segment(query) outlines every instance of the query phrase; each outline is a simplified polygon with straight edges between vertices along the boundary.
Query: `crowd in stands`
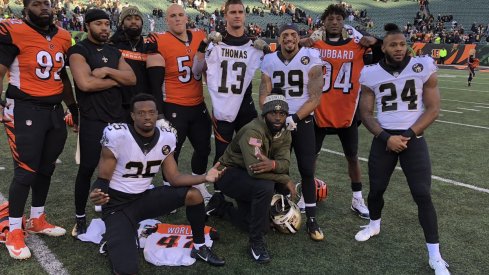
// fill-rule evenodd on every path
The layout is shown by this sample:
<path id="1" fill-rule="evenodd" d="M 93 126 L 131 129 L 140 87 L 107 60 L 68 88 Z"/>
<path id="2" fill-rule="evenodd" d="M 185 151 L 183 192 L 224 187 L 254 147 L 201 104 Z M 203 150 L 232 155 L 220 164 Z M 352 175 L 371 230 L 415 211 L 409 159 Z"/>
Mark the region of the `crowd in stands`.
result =
<path id="1" fill-rule="evenodd" d="M 458 44 L 469 44 L 478 43 L 484 41 L 484 36 L 489 43 L 489 23 L 486 27 L 482 24 L 474 22 L 469 30 L 465 29 L 463 25 L 458 23 L 453 17 L 453 15 L 444 15 L 438 14 L 436 18 L 429 10 L 428 5 L 429 5 L 428 0 L 419 0 L 419 6 L 420 8 L 415 17 L 413 23 L 408 22 L 404 27 L 404 32 L 407 38 L 412 42 L 419 42 L 441 44 L 445 43 L 449 44 L 453 43 Z"/>
<path id="2" fill-rule="evenodd" d="M 468 44 L 489 41 L 489 24 L 473 23 L 470 29 L 466 29 L 449 14 L 435 16 L 430 12 L 428 0 L 414 0 L 419 2 L 419 9 L 412 23 L 408 22 L 404 27 L 405 36 L 412 42 L 441 43 L 463 43 Z M 130 4 L 119 0 L 52 0 L 55 11 L 55 20 L 59 26 L 71 31 L 82 31 L 84 15 L 87 9 L 94 7 L 103 8 L 110 16 L 113 26 L 116 26 L 122 8 Z M 286 17 L 285 22 L 293 22 L 299 25 L 300 35 L 307 35 L 322 26 L 320 15 L 308 14 L 292 2 L 281 0 L 261 0 L 261 6 L 246 6 L 245 14 L 264 17 L 266 15 Z M 213 12 L 207 12 L 208 5 L 210 0 L 167 0 L 168 2 L 180 4 L 185 8 L 191 8 L 200 12 L 194 17 L 189 17 L 188 28 L 201 28 L 209 32 L 215 30 L 220 32 L 224 31 L 224 4 L 218 5 Z M 346 24 L 349 24 L 362 31 L 370 31 L 374 26 L 374 22 L 368 15 L 366 9 L 354 9 L 351 4 L 341 2 L 347 12 Z M 279 27 L 277 23 L 268 23 L 264 26 L 254 22 L 248 22 L 247 30 L 250 35 L 274 39 L 277 37 Z M 163 31 L 155 29 L 156 21 L 164 19 L 164 10 L 155 7 L 151 13 L 147 15 L 149 23 L 149 31 Z M 0 18 L 15 18 L 20 16 L 13 13 L 9 5 L 11 0 L 0 0 Z M 22 0 L 15 0 L 17 4 L 22 5 Z"/>

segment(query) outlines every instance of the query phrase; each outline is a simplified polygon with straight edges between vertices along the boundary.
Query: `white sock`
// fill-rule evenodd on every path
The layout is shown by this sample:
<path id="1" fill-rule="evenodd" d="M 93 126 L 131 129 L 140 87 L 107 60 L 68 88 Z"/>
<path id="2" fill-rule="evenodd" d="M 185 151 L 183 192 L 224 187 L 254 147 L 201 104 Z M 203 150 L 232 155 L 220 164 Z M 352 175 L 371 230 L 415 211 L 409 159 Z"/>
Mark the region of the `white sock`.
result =
<path id="1" fill-rule="evenodd" d="M 31 207 L 30 217 L 31 219 L 34 218 L 39 218 L 44 212 L 44 206 L 40 206 L 42 207 Z"/>
<path id="2" fill-rule="evenodd" d="M 196 248 L 198 251 L 201 247 L 205 245 L 205 243 L 201 243 L 201 244 L 194 243 L 195 250 Z"/>
<path id="3" fill-rule="evenodd" d="M 171 186 L 171 184 L 167 181 L 163 181 L 163 185 L 166 186 Z"/>
<path id="4" fill-rule="evenodd" d="M 9 231 L 11 232 L 16 229 L 22 229 L 22 217 L 18 218 L 9 217 Z"/>
<path id="5" fill-rule="evenodd" d="M 353 198 L 360 199 L 362 199 L 362 191 L 357 191 L 353 192 Z"/>
<path id="6" fill-rule="evenodd" d="M 75 215 L 77 219 L 78 218 L 82 218 L 86 217 L 86 214 L 82 214 L 84 215 Z"/>
<path id="7" fill-rule="evenodd" d="M 379 220 L 370 220 L 369 225 L 369 227 L 380 230 L 381 219 L 377 219 Z"/>
<path id="8" fill-rule="evenodd" d="M 439 243 L 426 243 L 430 259 L 437 260 L 442 259 L 441 256 L 439 249 Z"/>

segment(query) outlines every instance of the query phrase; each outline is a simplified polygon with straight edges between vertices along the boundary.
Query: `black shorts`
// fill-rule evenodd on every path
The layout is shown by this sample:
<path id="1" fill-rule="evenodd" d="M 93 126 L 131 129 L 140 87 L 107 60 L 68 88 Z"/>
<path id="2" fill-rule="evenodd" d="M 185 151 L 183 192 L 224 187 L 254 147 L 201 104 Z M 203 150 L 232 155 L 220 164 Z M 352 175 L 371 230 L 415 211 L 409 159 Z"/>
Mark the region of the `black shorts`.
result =
<path id="1" fill-rule="evenodd" d="M 342 145 L 343 151 L 346 157 L 354 157 L 358 155 L 358 130 L 359 124 L 355 118 L 351 126 L 346 128 L 334 128 L 318 127 L 315 123 L 316 148 L 316 153 L 319 154 L 320 152 L 326 135 L 338 135 Z"/>

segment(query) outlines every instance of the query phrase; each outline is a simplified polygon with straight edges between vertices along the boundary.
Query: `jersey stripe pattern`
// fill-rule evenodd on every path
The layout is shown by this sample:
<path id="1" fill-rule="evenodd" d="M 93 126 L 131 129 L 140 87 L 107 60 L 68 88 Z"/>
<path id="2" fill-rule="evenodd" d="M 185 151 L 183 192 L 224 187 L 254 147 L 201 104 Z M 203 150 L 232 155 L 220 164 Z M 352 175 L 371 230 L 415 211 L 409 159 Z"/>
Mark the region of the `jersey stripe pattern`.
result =
<path id="1" fill-rule="evenodd" d="M 244 95 L 254 76 L 255 71 L 260 67 L 263 52 L 253 48 L 251 40 L 247 43 L 240 46 L 233 46 L 222 43 L 209 45 L 205 58 L 207 66 L 207 80 L 208 90 L 212 100 L 214 118 L 218 120 L 232 122 L 235 120 L 243 100 Z"/>
<path id="2" fill-rule="evenodd" d="M 345 43 L 331 44 L 324 41 L 318 41 L 312 46 L 319 49 L 323 63 L 324 81 L 323 92 L 321 97 L 320 104 L 315 111 L 315 118 L 316 124 L 320 127 L 343 128 L 351 126 L 358 103 L 360 88 L 359 80 L 361 70 L 364 66 L 363 57 L 365 53 L 365 49 L 359 44 L 357 39 L 347 39 Z"/>
<path id="3" fill-rule="evenodd" d="M 309 80 L 308 72 L 315 66 L 321 66 L 322 63 L 317 49 L 302 47 L 291 60 L 287 61 L 282 60 L 279 56 L 279 52 L 275 52 L 264 57 L 261 68 L 262 73 L 270 77 L 273 87 L 277 87 L 283 89 L 285 93 L 286 100 L 289 106 L 289 113 L 292 114 L 296 113 L 309 98 L 308 87 L 307 87 Z"/>
<path id="4" fill-rule="evenodd" d="M 206 36 L 203 31 L 196 29 L 188 30 L 192 37 L 190 42 L 183 42 L 169 32 L 153 34 L 148 37 L 147 43 L 156 43 L 158 52 L 162 55 L 165 60 L 165 77 L 162 90 L 164 102 L 171 103 L 183 106 L 195 106 L 203 102 L 203 89 L 201 81 L 201 76 L 197 76 L 192 73 L 193 58 L 197 52 L 198 47 L 200 43 Z"/>
<path id="5" fill-rule="evenodd" d="M 3 21 L 0 25 L 0 44 L 9 44 L 14 45 L 19 49 L 19 53 L 15 58 L 9 68 L 9 83 L 30 96 L 37 97 L 46 97 L 61 94 L 63 90 L 63 85 L 60 74 L 65 65 L 65 57 L 68 50 L 71 45 L 71 37 L 68 31 L 58 27 L 55 36 L 43 35 L 38 32 L 21 20 L 12 19 Z"/>
<path id="6" fill-rule="evenodd" d="M 367 66 L 361 71 L 360 83 L 370 89 L 375 93 L 375 97 L 377 112 L 377 118 L 382 128 L 392 130 L 405 130 L 411 127 L 421 115 L 424 111 L 424 107 L 422 98 L 423 94 L 423 85 L 437 69 L 435 62 L 430 56 L 420 56 L 418 57 L 411 57 L 409 63 L 400 73 L 396 72 L 392 73 L 385 70 L 379 63 L 374 65 Z"/>

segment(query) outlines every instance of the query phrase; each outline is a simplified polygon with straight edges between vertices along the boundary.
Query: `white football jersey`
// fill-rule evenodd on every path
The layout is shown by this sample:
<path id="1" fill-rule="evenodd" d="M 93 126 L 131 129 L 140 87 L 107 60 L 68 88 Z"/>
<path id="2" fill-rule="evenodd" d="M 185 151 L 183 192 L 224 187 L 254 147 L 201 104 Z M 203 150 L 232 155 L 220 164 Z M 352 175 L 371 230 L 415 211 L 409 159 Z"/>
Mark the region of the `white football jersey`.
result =
<path id="1" fill-rule="evenodd" d="M 292 60 L 287 61 L 282 59 L 279 51 L 265 55 L 261 67 L 261 71 L 271 79 L 272 87 L 279 87 L 285 91 L 286 100 L 289 106 L 289 113 L 292 114 L 296 113 L 309 98 L 308 87 L 309 80 L 308 75 L 309 71 L 315 66 L 321 66 L 322 62 L 319 51 L 317 49 L 302 47 Z"/>
<path id="2" fill-rule="evenodd" d="M 134 194 L 138 194 L 147 190 L 155 174 L 159 172 L 162 162 L 176 149 L 176 137 L 174 128 L 156 127 L 155 135 L 158 135 L 151 144 L 145 147 L 135 132 L 133 128 L 131 129 L 127 124 L 121 123 L 119 124 L 112 124 L 106 127 L 101 141 L 101 145 L 111 150 L 117 160 L 116 168 L 110 181 L 110 188 L 126 193 Z"/>
<path id="3" fill-rule="evenodd" d="M 144 250 L 144 254 L 145 260 L 157 266 L 188 266 L 193 264 L 196 260 L 190 256 L 194 244 L 193 242 L 191 226 L 189 225 L 158 224 L 156 232 L 149 235 L 146 240 Z M 210 237 L 211 227 L 205 226 L 204 230 L 205 236 L 205 244 L 210 248 L 213 242 Z"/>
<path id="4" fill-rule="evenodd" d="M 375 93 L 377 112 L 377 118 L 382 128 L 392 130 L 404 130 L 410 128 L 421 115 L 424 111 L 424 107 L 422 98 L 423 94 L 423 85 L 429 79 L 431 75 L 437 71 L 437 67 L 433 59 L 428 56 L 421 56 L 417 57 L 412 57 L 406 67 L 400 73 L 396 72 L 391 72 L 382 66 L 382 62 L 372 65 L 363 67 L 360 78 L 360 83 L 371 89 Z"/>
<path id="5" fill-rule="evenodd" d="M 254 48 L 251 40 L 247 43 L 240 46 L 233 46 L 222 43 L 216 44 L 210 44 L 205 56 L 207 67 L 206 73 L 208 90 L 211 97 L 213 108 L 213 115 L 218 120 L 232 122 L 235 120 L 245 93 L 253 78 L 256 70 L 260 67 L 263 52 Z"/>

